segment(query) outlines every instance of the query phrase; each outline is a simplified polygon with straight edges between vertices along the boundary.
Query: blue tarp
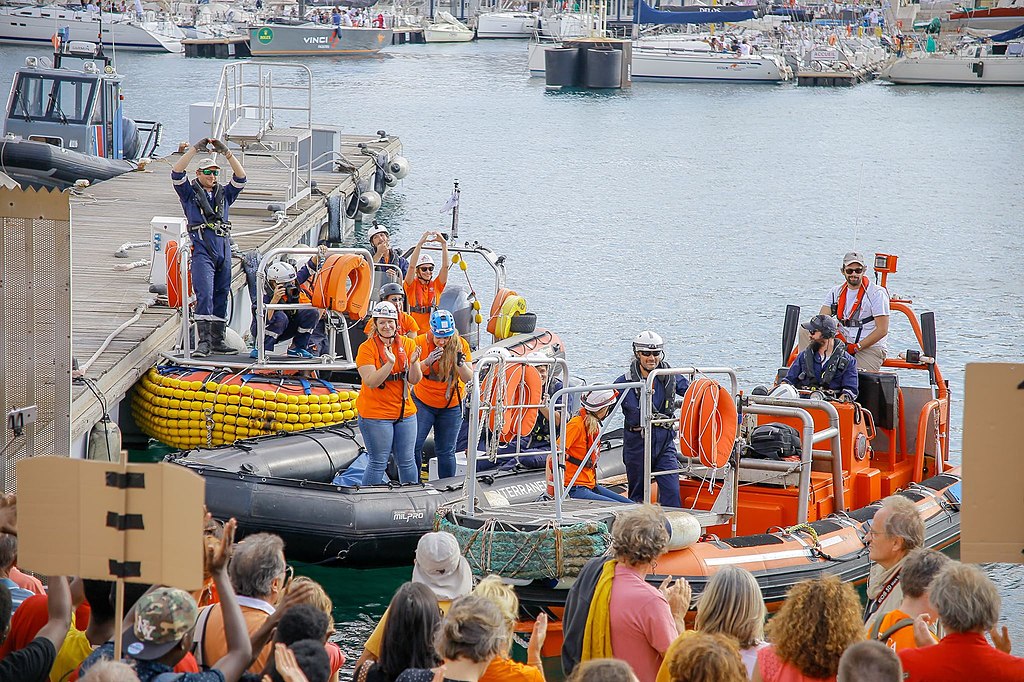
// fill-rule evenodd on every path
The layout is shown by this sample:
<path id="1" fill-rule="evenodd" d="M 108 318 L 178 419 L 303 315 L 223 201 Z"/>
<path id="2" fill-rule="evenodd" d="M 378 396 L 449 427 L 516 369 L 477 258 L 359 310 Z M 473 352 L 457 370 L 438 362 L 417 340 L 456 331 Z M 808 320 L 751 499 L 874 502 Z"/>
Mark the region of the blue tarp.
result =
<path id="1" fill-rule="evenodd" d="M 988 38 L 993 42 L 1001 42 L 1013 40 L 1024 37 L 1024 23 L 1022 25 L 999 34 L 993 35 Z"/>
<path id="2" fill-rule="evenodd" d="M 739 9 L 735 6 L 695 7 L 691 10 L 681 11 L 665 11 L 655 10 L 643 0 L 635 0 L 634 9 L 634 23 L 639 24 L 707 24 L 743 21 L 757 17 L 756 8 L 746 9 Z"/>

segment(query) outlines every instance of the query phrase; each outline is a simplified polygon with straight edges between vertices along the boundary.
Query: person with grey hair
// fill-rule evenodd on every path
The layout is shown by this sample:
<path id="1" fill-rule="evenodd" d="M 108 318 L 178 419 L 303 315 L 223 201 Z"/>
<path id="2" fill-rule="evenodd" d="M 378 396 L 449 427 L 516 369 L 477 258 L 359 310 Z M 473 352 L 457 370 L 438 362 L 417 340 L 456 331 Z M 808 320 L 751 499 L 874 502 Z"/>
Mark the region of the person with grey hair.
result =
<path id="1" fill-rule="evenodd" d="M 440 669 L 445 679 L 463 682 L 478 682 L 494 657 L 502 654 L 507 646 L 507 640 L 505 620 L 497 605 L 488 598 L 473 594 L 455 599 L 434 636 L 435 649 L 442 662 Z M 431 682 L 435 677 L 435 670 L 412 668 L 404 671 L 397 677 L 396 682 Z"/>
<path id="2" fill-rule="evenodd" d="M 966 679 L 990 682 L 1019 682 L 1024 679 L 1024 659 L 1009 655 L 1010 643 L 1006 628 L 999 634 L 995 630 L 1000 610 L 1000 597 L 994 584 L 977 566 L 952 561 L 939 573 L 929 587 L 929 597 L 947 633 L 938 644 L 900 651 L 898 655 L 904 668 L 904 679 L 910 682 L 961 682 Z M 985 637 L 987 631 L 997 647 L 990 646 Z"/>
<path id="3" fill-rule="evenodd" d="M 902 601 L 901 572 L 907 555 L 924 544 L 924 524 L 915 503 L 901 495 L 893 495 L 884 499 L 871 521 L 864 539 L 868 545 L 871 564 L 867 589 L 867 602 L 864 612 L 865 625 L 869 630 L 873 628 L 876 621 L 898 607 Z"/>
<path id="4" fill-rule="evenodd" d="M 81 682 L 138 682 L 139 678 L 136 674 L 134 668 L 125 662 L 108 659 L 99 662 L 92 666 L 86 674 L 80 678 Z"/>
<path id="5" fill-rule="evenodd" d="M 869 634 L 869 638 L 883 643 L 896 652 L 916 647 L 914 628 L 914 619 L 923 614 L 927 614 L 931 623 L 936 623 L 937 615 L 928 597 L 928 589 L 935 576 L 952 560 L 937 550 L 925 548 L 919 548 L 908 554 L 901 572 L 900 582 L 903 593 L 903 600 L 899 606 L 876 621 Z M 928 635 L 931 644 L 938 641 L 931 631 Z"/>
<path id="6" fill-rule="evenodd" d="M 12 604 L 12 613 L 17 610 L 21 603 L 33 595 L 32 592 L 21 587 L 10 578 L 10 572 L 17 562 L 17 549 L 18 545 L 16 536 L 8 533 L 0 533 L 0 583 L 4 584 L 10 592 Z"/>
<path id="7" fill-rule="evenodd" d="M 286 589 L 292 574 L 292 569 L 287 565 L 284 554 L 284 542 L 279 536 L 267 533 L 258 533 L 246 537 L 235 547 L 228 569 L 250 636 L 257 632 L 268 618 L 275 613 L 279 599 Z M 223 615 L 218 603 L 204 608 L 200 613 L 196 627 L 194 652 L 200 665 L 208 664 L 218 660 L 227 653 Z M 248 669 L 251 673 L 258 673 L 263 670 L 273 653 L 272 644 L 268 642 L 256 655 L 255 660 Z"/>
<path id="8" fill-rule="evenodd" d="M 837 682 L 901 682 L 903 678 L 903 672 L 899 658 L 893 650 L 878 641 L 862 641 L 852 645 L 845 651 L 840 659 L 837 677 Z"/>

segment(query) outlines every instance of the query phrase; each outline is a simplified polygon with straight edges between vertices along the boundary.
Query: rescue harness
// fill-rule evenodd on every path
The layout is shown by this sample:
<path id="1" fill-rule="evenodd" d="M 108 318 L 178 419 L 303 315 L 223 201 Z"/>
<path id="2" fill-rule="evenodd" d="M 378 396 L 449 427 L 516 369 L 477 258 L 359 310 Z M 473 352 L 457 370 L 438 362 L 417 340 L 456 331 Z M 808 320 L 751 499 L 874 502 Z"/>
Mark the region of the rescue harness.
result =
<path id="1" fill-rule="evenodd" d="M 814 371 L 814 356 L 815 350 L 809 346 L 802 352 L 800 360 L 802 369 L 797 378 L 813 390 L 814 388 L 828 389 L 835 376 L 842 373 L 849 365 L 852 358 L 841 343 L 836 343 L 831 354 L 823 365 L 820 380 L 820 386 Z"/>
<path id="2" fill-rule="evenodd" d="M 187 229 L 191 230 L 196 229 L 200 231 L 208 229 L 220 236 L 227 236 L 231 229 L 231 223 L 224 218 L 225 208 L 226 203 L 225 198 L 224 186 L 219 183 L 213 188 L 213 200 L 212 204 L 205 188 L 195 179 L 190 184 L 193 190 L 195 200 L 204 218 L 204 222 L 189 224 Z"/>
<path id="3" fill-rule="evenodd" d="M 850 342 L 859 343 L 864 326 L 875 319 L 872 314 L 861 319 L 860 315 L 863 299 L 866 294 L 869 284 L 868 277 L 862 277 L 861 285 L 858 289 L 855 301 L 848 317 L 844 319 L 839 315 L 846 309 L 846 299 L 850 286 L 843 286 L 838 298 L 834 294 L 831 306 L 831 314 L 838 319 L 839 324 L 844 327 L 857 330 L 856 338 Z"/>

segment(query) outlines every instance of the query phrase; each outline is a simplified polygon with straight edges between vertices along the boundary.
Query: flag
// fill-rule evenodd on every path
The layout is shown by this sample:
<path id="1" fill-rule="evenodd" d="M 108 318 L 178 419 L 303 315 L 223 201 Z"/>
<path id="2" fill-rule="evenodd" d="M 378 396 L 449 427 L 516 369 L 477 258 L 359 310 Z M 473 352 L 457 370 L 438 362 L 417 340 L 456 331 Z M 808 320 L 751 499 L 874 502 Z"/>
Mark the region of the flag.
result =
<path id="1" fill-rule="evenodd" d="M 445 213 L 449 212 L 458 207 L 459 200 L 459 196 L 458 192 L 453 191 L 452 195 L 439 212 L 441 213 Z"/>

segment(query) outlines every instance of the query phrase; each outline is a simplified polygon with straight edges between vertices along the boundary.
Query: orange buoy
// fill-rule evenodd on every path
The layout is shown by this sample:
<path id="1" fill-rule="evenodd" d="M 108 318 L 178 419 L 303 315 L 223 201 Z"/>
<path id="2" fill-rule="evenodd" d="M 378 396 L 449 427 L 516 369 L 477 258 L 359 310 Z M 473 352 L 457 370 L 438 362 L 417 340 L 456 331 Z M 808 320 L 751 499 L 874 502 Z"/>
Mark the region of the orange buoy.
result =
<path id="1" fill-rule="evenodd" d="M 497 331 L 497 326 L 498 320 L 501 314 L 502 307 L 507 299 L 518 294 L 514 290 L 501 288 L 497 291 L 491 305 L 486 329 L 490 334 L 495 335 Z"/>
<path id="2" fill-rule="evenodd" d="M 191 270 L 188 275 L 187 293 L 184 289 L 181 274 L 181 256 L 179 252 L 178 241 L 167 241 L 165 257 L 168 305 L 173 308 L 180 308 L 184 297 L 191 301 L 193 294 Z"/>
<path id="3" fill-rule="evenodd" d="M 542 393 L 542 384 L 540 375 L 536 367 L 523 364 L 507 364 L 502 371 L 498 365 L 489 373 L 483 388 L 484 402 L 493 408 L 500 402 L 503 406 L 499 438 L 502 443 L 509 443 L 517 437 L 526 436 L 534 429 L 538 416 L 538 406 Z M 487 424 L 492 431 L 497 430 L 497 409 L 491 409 Z"/>
<path id="4" fill-rule="evenodd" d="M 353 320 L 361 320 L 368 312 L 372 291 L 373 273 L 368 262 L 357 254 L 334 254 L 327 257 L 314 280 L 313 287 L 312 303 L 315 307 L 329 309 L 346 315 Z"/>
<path id="5" fill-rule="evenodd" d="M 684 396 L 679 425 L 680 437 L 679 441 L 681 453 L 685 456 L 698 459 L 703 465 L 716 468 L 724 466 L 729 460 L 737 434 L 737 408 L 733 398 L 726 389 L 710 379 L 702 377 L 690 384 Z"/>

